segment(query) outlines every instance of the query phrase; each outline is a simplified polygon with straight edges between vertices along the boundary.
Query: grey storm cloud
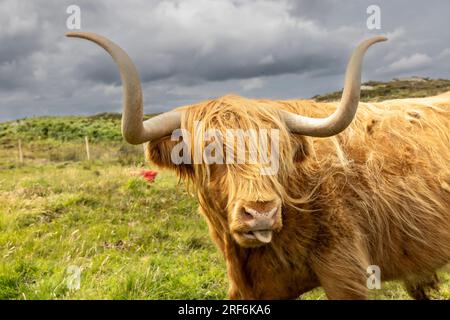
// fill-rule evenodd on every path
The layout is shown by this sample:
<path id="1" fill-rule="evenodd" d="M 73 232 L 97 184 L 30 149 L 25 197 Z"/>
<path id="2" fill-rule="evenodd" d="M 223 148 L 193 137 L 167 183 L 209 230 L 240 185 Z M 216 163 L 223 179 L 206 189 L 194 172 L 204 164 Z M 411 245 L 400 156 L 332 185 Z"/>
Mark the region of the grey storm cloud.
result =
<path id="1" fill-rule="evenodd" d="M 231 92 L 248 96 L 284 99 L 308 97 L 340 88 L 343 82 L 343 73 L 350 52 L 361 40 L 376 34 L 385 34 L 390 40 L 371 49 L 364 63 L 364 79 L 387 80 L 393 77 L 416 75 L 446 78 L 450 76 L 450 41 L 448 15 L 450 5 L 449 1 L 376 1 L 381 9 L 382 30 L 369 31 L 366 26 L 366 9 L 373 1 L 349 1 L 325 0 L 319 1 L 215 0 L 155 1 L 136 0 L 124 2 L 118 0 L 80 1 L 52 0 L 1 0 L 0 5 L 0 121 L 40 115 L 89 114 L 107 111 L 119 111 L 121 106 L 121 93 L 120 78 L 114 63 L 102 49 L 89 42 L 65 37 L 68 5 L 75 4 L 81 8 L 81 26 L 83 31 L 91 31 L 107 36 L 124 48 L 135 61 L 143 83 L 146 112 L 160 112 L 181 105 L 226 94 Z"/>

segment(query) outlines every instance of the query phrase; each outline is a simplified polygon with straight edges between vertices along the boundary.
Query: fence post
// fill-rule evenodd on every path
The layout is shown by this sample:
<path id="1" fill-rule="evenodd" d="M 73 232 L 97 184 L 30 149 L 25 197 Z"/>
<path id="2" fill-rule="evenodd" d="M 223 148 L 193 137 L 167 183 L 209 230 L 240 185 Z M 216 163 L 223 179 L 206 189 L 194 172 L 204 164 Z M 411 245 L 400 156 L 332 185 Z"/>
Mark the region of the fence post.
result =
<path id="1" fill-rule="evenodd" d="M 142 146 L 143 146 L 144 160 L 144 165 L 147 161 L 147 148 L 148 144 L 147 143 L 143 143 Z"/>
<path id="2" fill-rule="evenodd" d="M 89 141 L 88 136 L 85 136 L 85 144 L 86 150 L 87 160 L 90 160 L 90 154 Z"/>
<path id="3" fill-rule="evenodd" d="M 22 163 L 24 162 L 23 153 L 21 139 L 19 139 L 18 142 L 19 158 L 19 162 Z"/>

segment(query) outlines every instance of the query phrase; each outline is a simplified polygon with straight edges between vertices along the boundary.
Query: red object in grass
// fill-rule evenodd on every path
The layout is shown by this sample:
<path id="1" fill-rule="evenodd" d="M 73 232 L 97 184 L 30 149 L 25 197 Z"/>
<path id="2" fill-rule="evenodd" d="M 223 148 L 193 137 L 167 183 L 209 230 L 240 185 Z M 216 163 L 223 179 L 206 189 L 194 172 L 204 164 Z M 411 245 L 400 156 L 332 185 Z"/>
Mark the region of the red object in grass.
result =
<path id="1" fill-rule="evenodd" d="M 153 182 L 155 179 L 158 173 L 157 171 L 151 170 L 142 170 L 140 173 L 140 174 L 143 178 L 149 182 Z"/>

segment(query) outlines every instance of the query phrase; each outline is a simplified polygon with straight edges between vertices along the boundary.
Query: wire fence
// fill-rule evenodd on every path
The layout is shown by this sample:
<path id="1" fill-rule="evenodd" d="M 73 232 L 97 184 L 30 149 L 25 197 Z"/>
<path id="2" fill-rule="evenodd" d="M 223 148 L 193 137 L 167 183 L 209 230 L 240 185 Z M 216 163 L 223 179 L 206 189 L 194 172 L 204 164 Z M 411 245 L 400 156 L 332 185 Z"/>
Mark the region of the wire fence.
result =
<path id="1" fill-rule="evenodd" d="M 91 143 L 90 138 L 86 135 L 83 142 L 64 142 L 26 141 L 21 139 L 13 140 L 6 144 L 0 146 L 0 165 L 11 164 L 18 164 L 22 165 L 29 164 L 51 162 L 69 162 L 92 161 L 107 161 L 118 162 L 125 165 L 131 164 L 138 165 L 145 162 L 144 150 L 143 145 L 134 146 L 123 143 L 113 142 L 108 143 L 104 142 Z"/>

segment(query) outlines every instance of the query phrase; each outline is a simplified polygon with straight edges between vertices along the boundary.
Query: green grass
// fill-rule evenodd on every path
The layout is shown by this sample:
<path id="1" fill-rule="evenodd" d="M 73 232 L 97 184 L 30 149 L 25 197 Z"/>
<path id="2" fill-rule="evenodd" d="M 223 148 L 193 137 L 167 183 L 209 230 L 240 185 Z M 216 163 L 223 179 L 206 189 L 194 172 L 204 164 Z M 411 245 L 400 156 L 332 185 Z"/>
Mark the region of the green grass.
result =
<path id="1" fill-rule="evenodd" d="M 150 184 L 135 174 L 135 170 L 116 165 L 105 166 L 96 164 L 74 163 L 61 168 L 56 165 L 25 166 L 1 171 L 0 176 L 0 255 L 0 299 L 58 299 L 62 298 L 141 299 L 224 298 L 226 291 L 225 268 L 221 257 L 209 239 L 206 224 L 196 212 L 196 202 L 185 193 L 183 186 L 177 186 L 176 178 L 169 173 L 161 172 L 155 183 Z M 68 267 L 73 265 L 81 268 L 81 290 L 71 291 L 67 289 Z"/>
<path id="2" fill-rule="evenodd" d="M 148 183 L 135 174 L 144 166 L 142 147 L 127 146 L 120 137 L 120 120 L 116 114 L 104 114 L 91 117 L 56 117 L 34 118 L 0 124 L 0 299 L 226 299 L 227 287 L 226 268 L 222 257 L 210 239 L 205 221 L 197 212 L 197 204 L 171 172 L 161 172 L 154 183 Z M 383 290 L 372 291 L 372 297 L 378 299 L 408 299 L 406 293 L 399 282 L 383 284 Z M 435 298 L 450 299 L 450 269 L 440 272 L 443 283 L 440 293 L 434 294 Z M 81 285 L 79 290 L 70 290 L 67 285 L 72 265 L 81 269 Z M 411 90 L 396 83 L 384 96 L 409 94 Z M 83 139 L 85 135 L 90 136 L 92 161 L 86 161 Z M 324 299 L 325 295 L 320 288 L 302 296 L 302 299 Z M 17 140 L 22 139 L 25 159 L 23 164 L 18 163 Z M 380 97 L 385 84 L 372 83 Z M 432 90 L 446 91 L 450 88 L 441 86 Z"/>

